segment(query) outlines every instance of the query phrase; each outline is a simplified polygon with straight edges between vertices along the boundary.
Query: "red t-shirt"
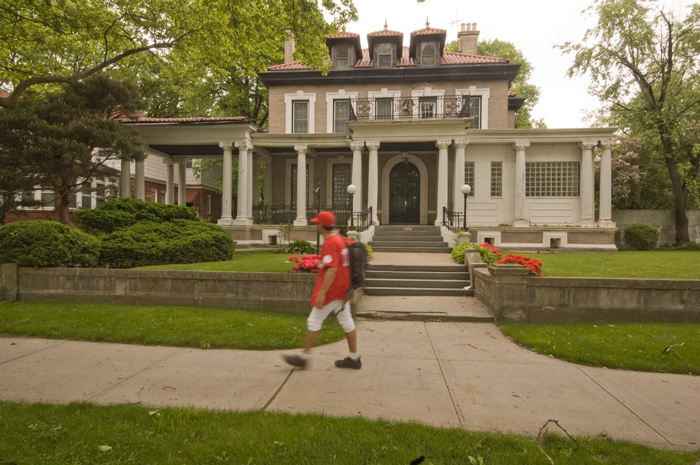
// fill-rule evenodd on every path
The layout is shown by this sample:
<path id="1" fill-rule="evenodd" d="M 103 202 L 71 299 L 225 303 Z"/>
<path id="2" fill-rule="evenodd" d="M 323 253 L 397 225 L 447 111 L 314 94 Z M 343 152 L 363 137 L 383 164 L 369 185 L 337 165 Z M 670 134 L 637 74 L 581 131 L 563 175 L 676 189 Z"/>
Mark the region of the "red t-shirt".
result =
<path id="1" fill-rule="evenodd" d="M 328 268 L 336 268 L 337 272 L 333 282 L 326 293 L 325 305 L 335 300 L 344 300 L 351 283 L 348 249 L 345 242 L 341 236 L 333 234 L 325 240 L 321 249 L 321 271 L 318 275 L 311 302 L 311 306 L 315 306 L 316 299 Z"/>

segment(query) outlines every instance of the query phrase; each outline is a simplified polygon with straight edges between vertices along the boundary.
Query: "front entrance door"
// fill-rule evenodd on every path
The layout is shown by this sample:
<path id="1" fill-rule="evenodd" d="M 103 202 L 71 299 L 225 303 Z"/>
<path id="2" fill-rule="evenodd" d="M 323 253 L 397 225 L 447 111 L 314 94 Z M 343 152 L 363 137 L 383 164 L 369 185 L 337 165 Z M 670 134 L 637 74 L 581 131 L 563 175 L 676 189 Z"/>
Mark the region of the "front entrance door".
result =
<path id="1" fill-rule="evenodd" d="M 419 224 L 420 220 L 420 174 L 418 169 L 414 164 L 407 162 L 397 164 L 391 171 L 389 185 L 390 206 L 389 219 L 391 224 Z"/>

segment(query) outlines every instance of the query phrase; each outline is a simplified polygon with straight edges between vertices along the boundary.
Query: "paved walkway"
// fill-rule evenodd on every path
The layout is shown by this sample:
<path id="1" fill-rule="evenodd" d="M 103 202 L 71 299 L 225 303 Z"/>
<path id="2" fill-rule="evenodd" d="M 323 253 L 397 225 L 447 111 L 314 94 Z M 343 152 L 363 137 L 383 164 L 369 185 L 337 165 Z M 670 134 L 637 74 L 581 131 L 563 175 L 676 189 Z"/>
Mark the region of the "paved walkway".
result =
<path id="1" fill-rule="evenodd" d="M 279 351 L 206 350 L 17 338 L 0 338 L 0 400 L 61 403 L 84 401 L 101 404 L 136 403 L 151 406 L 193 406 L 215 409 L 282 411 L 291 413 L 316 412 L 336 416 L 356 416 L 418 422 L 436 426 L 536 435 L 548 419 L 556 419 L 570 434 L 590 436 L 602 435 L 663 448 L 700 449 L 700 377 L 664 374 L 637 373 L 578 366 L 535 354 L 510 343 L 492 323 L 358 321 L 358 340 L 364 366 L 361 370 L 336 370 L 332 361 L 347 354 L 344 341 L 316 349 L 310 370 L 299 371 L 284 365 Z"/>

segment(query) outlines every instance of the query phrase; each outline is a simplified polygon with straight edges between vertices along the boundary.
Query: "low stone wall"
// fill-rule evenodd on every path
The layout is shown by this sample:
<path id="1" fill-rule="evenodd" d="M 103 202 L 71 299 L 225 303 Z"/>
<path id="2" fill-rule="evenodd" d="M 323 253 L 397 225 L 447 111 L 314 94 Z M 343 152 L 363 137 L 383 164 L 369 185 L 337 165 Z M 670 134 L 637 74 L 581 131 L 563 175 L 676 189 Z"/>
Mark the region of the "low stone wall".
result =
<path id="1" fill-rule="evenodd" d="M 2 284 L 4 299 L 12 301 L 86 302 L 145 305 L 169 305 L 274 311 L 297 313 L 308 313 L 310 309 L 310 299 L 317 276 L 309 274 L 185 271 L 126 270 L 110 269 L 26 268 L 4 263 L 2 267 Z"/>
<path id="2" fill-rule="evenodd" d="M 621 278 L 530 277 L 526 268 L 520 265 L 497 265 L 486 268 L 474 268 L 472 276 L 472 284 L 475 288 L 475 296 L 489 308 L 496 321 L 539 323 L 594 323 L 659 322 L 700 323 L 700 280 L 639 279 Z"/>

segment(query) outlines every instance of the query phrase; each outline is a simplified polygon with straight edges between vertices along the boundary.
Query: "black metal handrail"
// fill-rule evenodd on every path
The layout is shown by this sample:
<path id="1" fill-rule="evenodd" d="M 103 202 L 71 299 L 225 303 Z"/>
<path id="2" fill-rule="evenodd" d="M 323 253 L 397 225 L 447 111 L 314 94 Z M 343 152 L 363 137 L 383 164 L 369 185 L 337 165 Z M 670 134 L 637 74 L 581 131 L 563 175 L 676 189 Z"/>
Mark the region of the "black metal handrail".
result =
<path id="1" fill-rule="evenodd" d="M 370 98 L 364 98 L 350 99 L 350 115 L 349 120 L 380 120 L 403 119 L 437 119 L 471 117 L 468 96 L 451 95 L 449 96 L 423 97 Z"/>
<path id="2" fill-rule="evenodd" d="M 253 210 L 253 224 L 268 224 L 273 225 L 288 224 L 292 224 L 297 216 L 297 209 L 295 205 L 256 205 Z M 336 217 L 336 221 L 339 226 L 350 224 L 351 210 L 349 206 L 345 207 L 335 207 L 324 205 L 320 206 L 312 205 L 307 205 L 306 212 L 307 220 L 316 217 L 318 211 L 332 211 Z"/>
<path id="3" fill-rule="evenodd" d="M 446 227 L 451 231 L 455 232 L 464 230 L 464 212 L 457 212 L 450 210 L 446 207 L 443 207 L 443 213 L 442 226 Z"/>
<path id="4" fill-rule="evenodd" d="M 353 230 L 356 232 L 362 232 L 368 229 L 372 225 L 373 211 L 372 207 L 370 207 L 364 211 L 358 212 L 353 212 L 352 222 L 348 230 Z"/>

